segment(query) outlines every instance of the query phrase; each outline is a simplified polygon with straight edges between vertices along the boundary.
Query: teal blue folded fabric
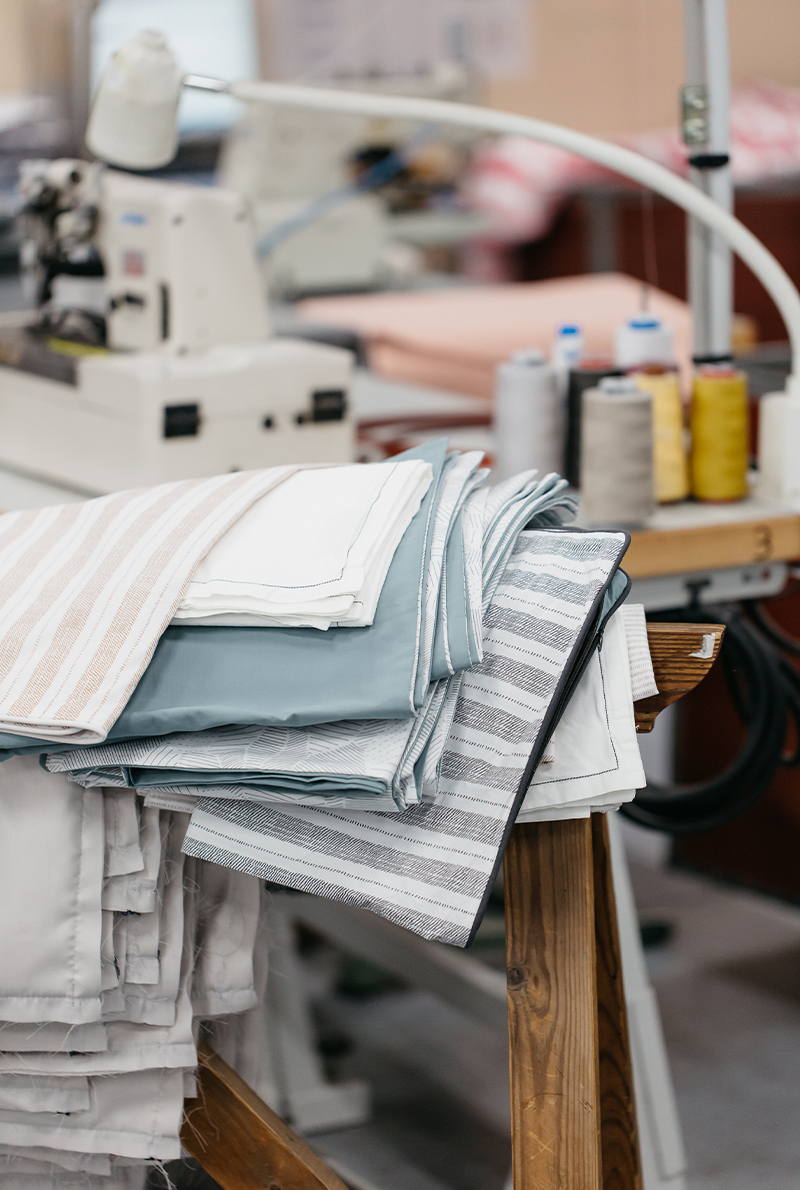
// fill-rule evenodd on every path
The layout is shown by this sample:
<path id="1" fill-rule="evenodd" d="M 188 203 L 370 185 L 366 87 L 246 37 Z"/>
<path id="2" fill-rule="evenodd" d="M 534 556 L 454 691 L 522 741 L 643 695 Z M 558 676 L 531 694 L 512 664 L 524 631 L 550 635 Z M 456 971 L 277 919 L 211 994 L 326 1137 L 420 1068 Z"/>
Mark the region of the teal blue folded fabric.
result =
<path id="1" fill-rule="evenodd" d="M 447 544 L 439 611 L 437 621 L 432 663 L 431 678 L 435 680 L 448 677 L 454 672 L 475 664 L 479 655 L 476 648 L 474 655 L 471 646 L 471 634 L 462 532 L 462 515 L 459 511 Z"/>
<path id="2" fill-rule="evenodd" d="M 83 770 L 74 770 L 70 773 L 79 784 L 85 782 L 95 787 L 103 785 L 144 790 L 187 785 L 195 787 L 218 786 L 222 783 L 244 787 L 255 794 L 262 793 L 312 794 L 316 795 L 385 796 L 391 793 L 390 782 L 359 775 L 350 775 L 345 779 L 336 774 L 296 774 L 278 771 L 232 770 L 218 771 L 130 766 L 119 766 L 116 770 L 99 768 Z"/>

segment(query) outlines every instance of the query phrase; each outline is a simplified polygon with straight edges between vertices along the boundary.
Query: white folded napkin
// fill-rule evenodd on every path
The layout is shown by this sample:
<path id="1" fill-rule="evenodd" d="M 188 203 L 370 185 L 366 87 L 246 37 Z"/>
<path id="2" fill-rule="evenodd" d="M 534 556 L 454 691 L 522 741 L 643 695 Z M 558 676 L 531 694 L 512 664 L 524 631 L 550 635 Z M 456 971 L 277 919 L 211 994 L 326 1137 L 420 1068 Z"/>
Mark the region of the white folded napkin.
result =
<path id="1" fill-rule="evenodd" d="M 332 625 L 363 626 L 371 624 L 391 559 L 431 483 L 432 471 L 430 464 L 417 460 L 373 464 L 303 469 L 273 492 L 277 499 L 261 499 L 223 536 L 198 567 L 174 619 L 178 623 L 202 625 L 281 626 L 327 628 Z"/>

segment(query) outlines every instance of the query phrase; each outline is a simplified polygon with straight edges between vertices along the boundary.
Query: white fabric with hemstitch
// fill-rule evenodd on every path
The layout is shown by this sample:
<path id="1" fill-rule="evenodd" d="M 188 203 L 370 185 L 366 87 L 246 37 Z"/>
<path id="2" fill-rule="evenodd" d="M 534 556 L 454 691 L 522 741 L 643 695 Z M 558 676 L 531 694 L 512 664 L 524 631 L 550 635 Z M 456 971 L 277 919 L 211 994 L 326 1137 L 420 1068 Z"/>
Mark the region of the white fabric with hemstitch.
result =
<path id="1" fill-rule="evenodd" d="M 174 618 L 179 624 L 299 627 L 362 626 L 372 623 L 385 576 L 395 551 L 430 485 L 433 471 L 427 462 L 410 461 L 301 470 L 252 506 L 201 561 Z"/>

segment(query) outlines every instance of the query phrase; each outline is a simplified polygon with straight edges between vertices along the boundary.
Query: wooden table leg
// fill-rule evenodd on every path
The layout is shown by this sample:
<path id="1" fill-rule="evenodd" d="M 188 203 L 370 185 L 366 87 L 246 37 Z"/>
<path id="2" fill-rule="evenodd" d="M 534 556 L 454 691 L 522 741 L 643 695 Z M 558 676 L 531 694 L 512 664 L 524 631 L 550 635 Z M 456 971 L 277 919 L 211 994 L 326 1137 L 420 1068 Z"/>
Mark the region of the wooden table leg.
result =
<path id="1" fill-rule="evenodd" d="M 601 1183 L 594 900 L 593 889 L 592 826 L 588 819 L 518 825 L 513 829 L 504 860 L 510 1049 L 513 1190 L 599 1190 Z"/>
<path id="2" fill-rule="evenodd" d="M 640 1190 L 642 1186 L 627 1013 L 626 1007 L 606 814 L 593 814 L 592 821 L 597 977 L 602 1180 L 603 1190 Z"/>

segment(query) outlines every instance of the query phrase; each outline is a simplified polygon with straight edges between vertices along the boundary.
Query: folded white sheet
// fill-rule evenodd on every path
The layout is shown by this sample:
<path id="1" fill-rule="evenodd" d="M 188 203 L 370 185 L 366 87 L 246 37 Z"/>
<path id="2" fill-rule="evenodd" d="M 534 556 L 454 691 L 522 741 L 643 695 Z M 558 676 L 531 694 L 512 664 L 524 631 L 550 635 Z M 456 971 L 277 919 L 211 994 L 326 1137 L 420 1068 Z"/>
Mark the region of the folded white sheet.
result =
<path id="1" fill-rule="evenodd" d="M 0 1069 L 2 1069 L 3 1056 L 7 1053 L 43 1052 L 62 1053 L 95 1053 L 104 1051 L 108 1044 L 105 1025 L 100 1022 L 74 1025 L 57 1022 L 19 1023 L 3 1021 L 0 1025 Z"/>
<path id="2" fill-rule="evenodd" d="M 108 1022 L 108 1047 L 105 1052 L 93 1054 L 63 1053 L 0 1053 L 0 1079 L 10 1075 L 35 1076 L 48 1075 L 69 1081 L 79 1076 L 128 1073 L 133 1071 L 160 1068 L 183 1068 L 193 1066 L 197 1060 L 192 1028 L 193 1016 L 187 989 L 189 979 L 185 978 L 178 996 L 174 1023 L 169 1026 L 154 1026 L 124 1021 Z"/>
<path id="3" fill-rule="evenodd" d="M 0 1108 L 26 1112 L 73 1113 L 86 1111 L 90 1108 L 88 1080 L 83 1076 L 61 1079 L 49 1075 L 0 1073 Z"/>
<path id="4" fill-rule="evenodd" d="M 253 946 L 258 923 L 260 882 L 255 878 L 185 857 L 180 849 L 188 816 L 142 807 L 133 791 L 84 790 L 42 770 L 36 757 L 22 757 L 0 765 L 0 895 L 13 912 L 0 915 L 0 1007 L 8 1020 L 0 1020 L 0 1185 L 36 1190 L 46 1186 L 103 1186 L 104 1190 L 142 1187 L 146 1163 L 178 1158 L 183 1096 L 195 1093 L 197 1017 L 189 993 L 194 990 L 196 1010 L 203 1013 L 239 1012 L 254 1005 Z M 122 907 L 102 909 L 103 881 Z M 142 1168 L 122 1168 L 121 1161 L 142 1162 Z"/>
<path id="5" fill-rule="evenodd" d="M 131 913 L 148 914 L 156 909 L 156 896 L 162 845 L 159 823 L 159 810 L 142 808 L 139 838 L 139 852 L 142 858 L 142 868 L 128 873 L 108 876 L 104 881 L 102 902 L 104 910 L 112 910 L 119 913 Z"/>
<path id="6" fill-rule="evenodd" d="M 15 1022 L 55 1021 L 73 1025 L 101 1019 L 101 902 L 104 844 L 101 792 L 82 789 L 61 777 L 43 772 L 36 756 L 14 757 L 0 765 L 0 912 L 0 1020 Z"/>
<path id="7" fill-rule="evenodd" d="M 554 758 L 550 763 L 540 763 L 532 779 L 516 821 L 541 820 L 549 809 L 558 818 L 562 809 L 574 805 L 602 805 L 609 794 L 615 794 L 613 804 L 632 799 L 635 790 L 646 783 L 635 730 L 627 640 L 623 617 L 617 612 L 610 619 L 605 629 L 601 647 L 593 656 L 553 734 L 548 751 Z"/>
<path id="8" fill-rule="evenodd" d="M 90 1106 L 88 1110 L 68 1115 L 0 1110 L 0 1143 L 17 1146 L 27 1145 L 84 1153 L 110 1154 L 166 1161 L 180 1158 L 181 1148 L 178 1137 L 183 1107 L 183 1074 L 181 1070 L 147 1070 L 118 1075 L 106 1075 L 89 1079 Z"/>
<path id="9" fill-rule="evenodd" d="M 328 627 L 333 624 L 355 626 L 371 625 L 390 561 L 431 482 L 432 471 L 428 462 L 406 461 L 301 470 L 252 506 L 212 549 L 198 567 L 174 618 L 182 623 Z"/>
<path id="10" fill-rule="evenodd" d="M 189 992 L 193 980 L 196 946 L 197 861 L 188 857 L 184 862 L 185 884 L 183 899 L 183 930 L 180 980 L 171 1024 L 156 1024 L 125 1020 L 109 1020 L 104 1026 L 106 1044 L 104 1049 L 95 1053 L 61 1052 L 0 1052 L 0 1074 L 49 1075 L 65 1078 L 83 1075 L 117 1074 L 157 1068 L 175 1069 L 193 1067 L 196 1061 L 193 1015 Z M 169 848 L 165 848 L 165 866 L 172 870 Z M 174 841 L 179 848 L 181 836 L 179 832 Z M 173 907 L 168 906 L 167 917 L 171 915 Z M 168 886 L 161 882 L 162 891 Z"/>

